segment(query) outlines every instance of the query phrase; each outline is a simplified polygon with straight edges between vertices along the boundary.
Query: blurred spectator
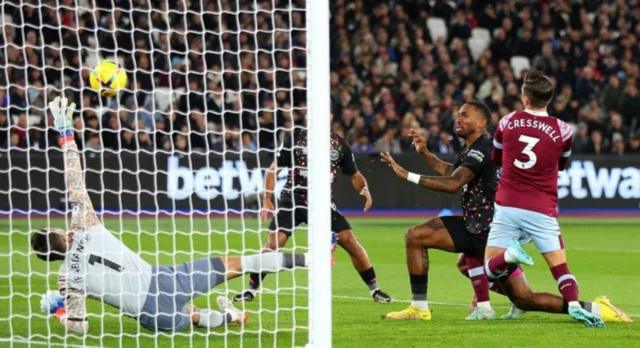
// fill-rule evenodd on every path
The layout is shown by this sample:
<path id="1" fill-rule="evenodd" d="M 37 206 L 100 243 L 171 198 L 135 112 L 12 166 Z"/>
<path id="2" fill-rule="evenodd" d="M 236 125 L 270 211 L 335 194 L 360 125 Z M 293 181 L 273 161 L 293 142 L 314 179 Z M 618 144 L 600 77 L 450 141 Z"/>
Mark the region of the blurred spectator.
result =
<path id="1" fill-rule="evenodd" d="M 627 148 L 627 154 L 640 155 L 640 134 L 635 134 L 633 135 L 632 135 L 629 141 Z"/>
<path id="2" fill-rule="evenodd" d="M 0 148 L 21 147 L 39 151 L 57 147 L 57 134 L 45 109 L 46 101 L 61 90 L 80 107 L 73 126 L 81 145 L 93 150 L 202 151 L 273 151 L 289 129 L 306 125 L 306 59 L 305 0 L 209 0 L 185 2 L 101 1 L 82 11 L 72 0 L 59 10 L 47 0 L 39 7 L 15 1 L 3 5 L 5 17 L 15 24 L 1 28 L 0 41 L 6 49 L 0 51 Z M 521 55 L 531 68 L 545 71 L 555 83 L 556 94 L 548 112 L 576 127 L 575 152 L 634 154 L 635 133 L 640 127 L 639 65 L 640 6 L 637 1 L 476 1 L 331 1 L 330 96 L 336 124 L 331 127 L 359 152 L 382 151 L 414 153 L 407 132 L 411 127 L 427 134 L 429 150 L 441 153 L 456 153 L 461 147 L 452 127 L 457 109 L 466 101 L 478 99 L 488 104 L 496 114 L 488 128 L 491 135 L 500 117 L 523 107 L 520 98 L 522 78 L 526 71 L 517 72 L 510 59 Z M 129 74 L 129 89 L 116 100 L 103 98 L 86 85 L 91 67 L 84 65 L 97 59 L 117 59 Z M 432 39 L 426 18 L 442 18 L 447 26 L 447 38 Z M 470 42 L 489 33 L 478 51 L 470 49 Z"/>

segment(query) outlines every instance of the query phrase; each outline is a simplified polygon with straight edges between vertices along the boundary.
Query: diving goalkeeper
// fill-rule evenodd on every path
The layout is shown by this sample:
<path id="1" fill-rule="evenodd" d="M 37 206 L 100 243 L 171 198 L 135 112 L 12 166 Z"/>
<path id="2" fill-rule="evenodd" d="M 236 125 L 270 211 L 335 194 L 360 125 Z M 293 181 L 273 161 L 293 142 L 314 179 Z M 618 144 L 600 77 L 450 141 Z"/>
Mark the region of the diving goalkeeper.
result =
<path id="1" fill-rule="evenodd" d="M 208 257 L 174 266 L 152 266 L 127 247 L 101 224 L 94 210 L 84 184 L 78 150 L 71 128 L 75 104 L 68 105 L 68 99 L 58 97 L 49 104 L 55 127 L 60 133 L 60 145 L 64 153 L 65 178 L 72 212 L 70 231 L 57 228 L 46 228 L 31 235 L 31 244 L 38 257 L 46 262 L 62 261 L 58 279 L 59 294 L 51 291 L 44 295 L 41 303 L 43 311 L 54 314 L 57 320 L 71 332 L 86 333 L 89 328 L 85 303 L 87 297 L 104 302 L 119 309 L 126 315 L 138 320 L 141 326 L 154 331 L 179 331 L 191 324 L 200 327 L 214 328 L 230 322 L 243 323 L 248 319 L 247 314 L 235 308 L 229 300 L 219 296 L 217 300 L 220 311 L 197 308 L 187 302 L 198 296 L 206 294 L 214 287 L 228 280 L 250 272 L 277 272 L 287 269 L 306 266 L 306 254 L 268 253 L 250 256 Z"/>

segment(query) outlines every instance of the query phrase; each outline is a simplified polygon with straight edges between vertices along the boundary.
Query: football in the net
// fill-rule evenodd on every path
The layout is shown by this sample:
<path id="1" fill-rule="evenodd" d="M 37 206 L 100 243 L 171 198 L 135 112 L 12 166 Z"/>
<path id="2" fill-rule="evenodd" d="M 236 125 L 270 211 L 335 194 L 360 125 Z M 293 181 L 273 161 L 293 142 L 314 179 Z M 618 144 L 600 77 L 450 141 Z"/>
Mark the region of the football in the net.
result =
<path id="1" fill-rule="evenodd" d="M 128 78 L 125 70 L 117 62 L 110 60 L 104 60 L 97 64 L 93 69 L 89 78 L 89 80 L 91 87 L 103 96 L 108 97 L 112 97 L 119 93 L 122 89 L 126 88 Z"/>

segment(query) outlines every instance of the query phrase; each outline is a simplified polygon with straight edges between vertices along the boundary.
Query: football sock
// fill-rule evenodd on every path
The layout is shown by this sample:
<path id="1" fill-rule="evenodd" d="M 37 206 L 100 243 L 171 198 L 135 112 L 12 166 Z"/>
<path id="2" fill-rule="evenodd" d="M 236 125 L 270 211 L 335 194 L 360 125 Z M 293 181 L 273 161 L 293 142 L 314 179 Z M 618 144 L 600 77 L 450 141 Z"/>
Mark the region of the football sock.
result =
<path id="1" fill-rule="evenodd" d="M 199 309 L 199 315 L 200 319 L 197 325 L 199 327 L 215 328 L 227 322 L 227 323 L 232 321 L 230 312 L 225 315 L 224 316 L 221 312 L 208 309 Z"/>
<path id="2" fill-rule="evenodd" d="M 551 272 L 556 280 L 557 282 L 558 288 L 564 299 L 568 304 L 570 306 L 579 306 L 579 289 L 578 284 L 575 277 L 571 274 L 566 263 L 551 268 Z"/>
<path id="3" fill-rule="evenodd" d="M 465 255 L 466 262 L 468 266 L 468 272 L 477 300 L 478 304 L 485 302 L 487 302 L 481 306 L 490 308 L 489 301 L 489 284 L 488 279 L 485 273 L 483 265 L 484 263 L 481 257 Z"/>
<path id="4" fill-rule="evenodd" d="M 255 290 L 259 288 L 263 279 L 265 278 L 267 273 L 274 273 L 286 269 L 291 269 L 295 267 L 306 267 L 308 258 L 306 254 L 295 254 L 273 253 L 264 253 L 260 254 L 241 257 L 241 262 L 242 272 L 252 272 L 250 275 L 250 282 L 249 286 L 251 290 Z"/>
<path id="5" fill-rule="evenodd" d="M 306 264 L 306 254 L 263 253 L 264 254 L 260 254 L 241 257 L 241 266 L 243 272 L 253 272 L 272 273 L 279 272 L 285 269 L 291 269 L 295 267 L 304 267 Z"/>
<path id="6" fill-rule="evenodd" d="M 359 273 L 364 283 L 368 286 L 369 290 L 373 292 L 379 288 L 377 283 L 375 271 L 373 267 L 372 267 L 368 269 Z"/>
<path id="7" fill-rule="evenodd" d="M 599 304 L 594 302 L 590 302 L 578 301 L 579 305 L 585 310 L 591 313 L 600 317 L 602 316 L 602 313 L 601 308 Z M 563 303 L 562 312 L 564 313 L 568 313 L 569 305 L 565 300 Z"/>
<path id="8" fill-rule="evenodd" d="M 426 274 L 418 275 L 410 274 L 410 279 L 412 295 L 412 305 L 415 309 L 423 311 L 429 309 L 427 299 L 428 275 Z"/>
<path id="9" fill-rule="evenodd" d="M 503 276 L 507 272 L 508 264 L 506 257 L 506 252 L 493 257 L 486 261 L 485 265 L 485 269 L 487 277 L 491 279 L 498 279 Z"/>

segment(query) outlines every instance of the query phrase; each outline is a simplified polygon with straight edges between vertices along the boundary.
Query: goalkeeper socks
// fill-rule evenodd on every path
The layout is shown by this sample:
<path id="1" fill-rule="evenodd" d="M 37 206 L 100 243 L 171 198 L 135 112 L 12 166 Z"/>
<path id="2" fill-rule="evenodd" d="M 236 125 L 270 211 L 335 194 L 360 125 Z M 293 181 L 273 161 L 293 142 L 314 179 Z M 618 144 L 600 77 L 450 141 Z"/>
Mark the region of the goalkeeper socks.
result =
<path id="1" fill-rule="evenodd" d="M 579 289 L 578 284 L 576 279 L 570 272 L 566 263 L 564 263 L 551 268 L 551 272 L 556 280 L 557 282 L 558 288 L 564 299 L 568 304 L 570 306 L 579 306 Z"/>
<path id="2" fill-rule="evenodd" d="M 412 295 L 412 301 L 411 305 L 416 309 L 422 311 L 429 310 L 427 299 L 428 278 L 427 274 L 418 275 L 410 274 L 410 279 Z"/>
<path id="3" fill-rule="evenodd" d="M 223 315 L 221 312 L 208 309 L 200 309 L 199 312 L 199 321 L 197 324 L 198 327 L 215 328 L 224 324 L 225 323 L 231 322 L 232 318 L 230 313 Z"/>
<path id="4" fill-rule="evenodd" d="M 279 272 L 286 269 L 291 269 L 295 267 L 305 267 L 307 258 L 305 254 L 294 254 L 272 253 L 266 253 L 241 257 L 241 263 L 242 271 L 246 273 L 247 272 L 256 273 L 261 272 L 262 274 L 260 281 L 264 278 L 264 273 L 272 273 Z M 252 273 L 251 278 L 253 285 L 256 283 Z M 259 283 L 257 285 L 259 288 Z"/>
<path id="5" fill-rule="evenodd" d="M 364 283 L 368 286 L 369 290 L 373 292 L 374 291 L 379 289 L 379 288 L 377 284 L 376 275 L 373 267 L 372 267 L 368 269 L 359 273 Z"/>

